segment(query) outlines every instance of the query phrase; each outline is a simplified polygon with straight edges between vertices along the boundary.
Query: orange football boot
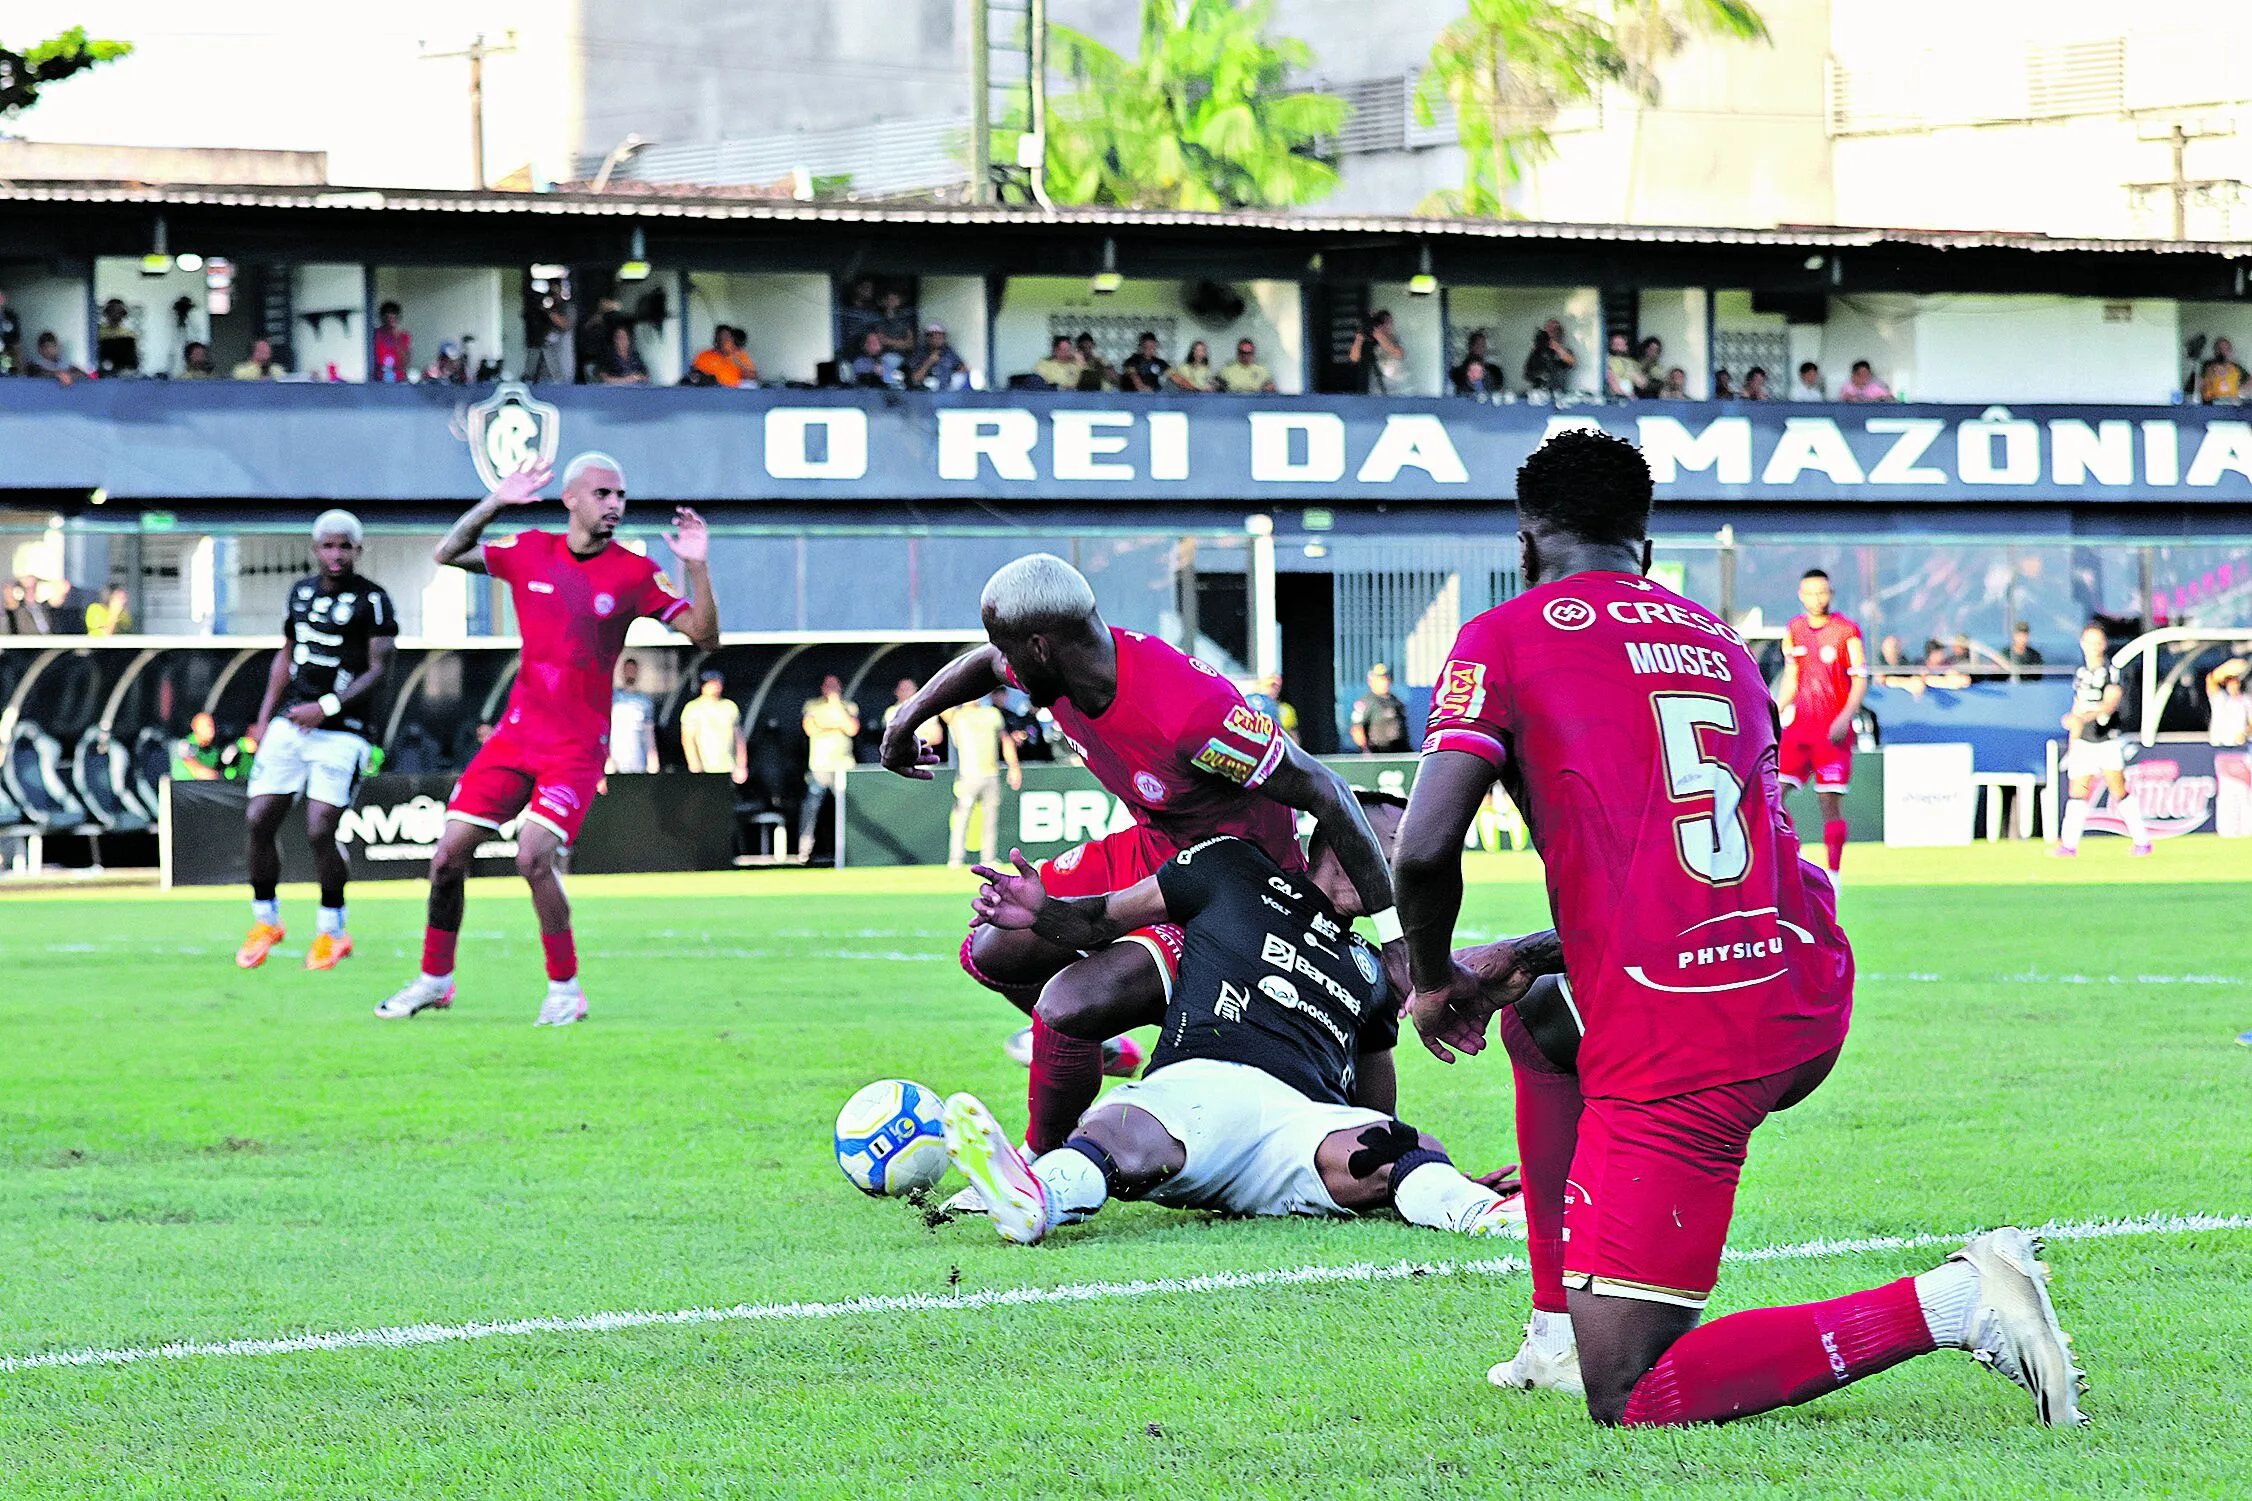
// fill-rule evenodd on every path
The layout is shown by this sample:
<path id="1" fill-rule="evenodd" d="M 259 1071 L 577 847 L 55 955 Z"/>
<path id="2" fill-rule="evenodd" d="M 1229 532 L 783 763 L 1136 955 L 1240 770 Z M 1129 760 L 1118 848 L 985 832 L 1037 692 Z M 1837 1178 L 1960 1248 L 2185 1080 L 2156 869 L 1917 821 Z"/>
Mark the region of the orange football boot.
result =
<path id="1" fill-rule="evenodd" d="M 282 927 L 255 921 L 236 955 L 237 966 L 246 970 L 257 968 L 264 963 L 273 948 L 285 939 L 286 933 Z"/>
<path id="2" fill-rule="evenodd" d="M 314 938 L 308 950 L 303 966 L 309 970 L 331 970 L 352 953 L 353 947 L 349 935 L 318 933 Z"/>

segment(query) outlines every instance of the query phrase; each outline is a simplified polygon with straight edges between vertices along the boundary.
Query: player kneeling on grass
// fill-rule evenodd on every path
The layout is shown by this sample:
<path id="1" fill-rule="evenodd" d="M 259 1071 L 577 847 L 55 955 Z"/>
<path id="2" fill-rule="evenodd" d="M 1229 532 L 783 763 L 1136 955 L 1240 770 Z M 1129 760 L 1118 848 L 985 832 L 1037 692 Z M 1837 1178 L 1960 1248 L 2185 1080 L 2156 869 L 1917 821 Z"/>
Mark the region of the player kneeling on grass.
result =
<path id="1" fill-rule="evenodd" d="M 284 933 L 277 890 L 282 870 L 276 838 L 294 800 L 304 795 L 308 841 L 320 886 L 318 929 L 304 960 L 305 969 L 331 970 L 353 950 L 345 925 L 348 863 L 336 840 L 340 822 L 373 758 L 368 730 L 377 690 L 390 664 L 398 628 L 396 610 L 384 589 L 356 572 L 363 545 L 363 526 L 350 512 L 329 509 L 317 518 L 311 531 L 318 571 L 290 588 L 281 649 L 272 658 L 267 688 L 250 739 L 256 750 L 247 788 L 247 863 L 252 883 L 254 922 L 235 958 L 245 970 L 261 966 Z"/>
<path id="2" fill-rule="evenodd" d="M 1154 923 L 1182 926 L 1182 956 L 1154 1054 L 1143 1079 L 1119 1086 L 1083 1114 L 1062 1146 L 1025 1163 L 984 1104 L 966 1093 L 948 1099 L 943 1116 L 950 1156 L 971 1179 L 1003 1238 L 1028 1244 L 1096 1212 L 1113 1197 L 1254 1215 L 1346 1216 L 1390 1206 L 1415 1224 L 1473 1234 L 1503 1234 L 1519 1227 L 1516 1197 L 1461 1175 L 1435 1139 L 1395 1119 L 1398 1001 L 1377 949 L 1350 930 L 1362 905 L 1340 862 L 1317 835 L 1310 871 L 1287 873 L 1254 842 L 1222 835 L 1187 849 L 1127 891 L 1073 899 L 1050 898 L 1035 867 L 1016 853 L 1017 875 L 979 868 L 988 883 L 973 901 L 976 922 L 1002 930 L 1033 931 L 1068 949 L 1092 950 Z M 1398 801 L 1362 796 L 1378 839 L 1388 842 L 1401 816 Z"/>

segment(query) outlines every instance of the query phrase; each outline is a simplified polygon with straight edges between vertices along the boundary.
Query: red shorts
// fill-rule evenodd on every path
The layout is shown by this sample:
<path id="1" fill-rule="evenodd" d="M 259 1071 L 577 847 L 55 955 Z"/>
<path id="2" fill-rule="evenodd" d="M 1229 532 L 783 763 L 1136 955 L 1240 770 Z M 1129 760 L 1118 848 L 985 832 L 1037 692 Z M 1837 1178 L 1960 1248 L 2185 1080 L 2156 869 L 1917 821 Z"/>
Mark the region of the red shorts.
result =
<path id="1" fill-rule="evenodd" d="M 1818 791 L 1843 792 L 1849 787 L 1853 752 L 1851 735 L 1843 745 L 1828 739 L 1826 725 L 1802 729 L 1795 723 L 1783 729 L 1778 749 L 1778 772 L 1780 780 L 1791 786 L 1801 786 L 1811 780 Z"/>
<path id="2" fill-rule="evenodd" d="M 552 830 L 567 844 L 573 842 L 597 793 L 603 775 L 601 761 L 558 757 L 551 753 L 528 753 L 503 730 L 482 746 L 462 773 L 447 803 L 448 819 L 499 829 L 519 814 Z"/>
<path id="3" fill-rule="evenodd" d="M 1565 1195 L 1563 1261 L 1565 1286 L 1702 1310 L 1715 1286 L 1750 1134 L 1769 1114 L 1795 1105 L 1818 1086 L 1834 1066 L 1841 1048 L 1833 1048 L 1810 1060 L 1766 1077 L 1646 1102 L 1586 1098 Z"/>
<path id="4" fill-rule="evenodd" d="M 1065 851 L 1037 866 L 1044 886 L 1050 896 L 1077 897 L 1105 894 L 1135 886 L 1179 852 L 1170 840 L 1143 825 L 1137 825 Z M 1158 924 L 1131 932 L 1118 941 L 1143 947 L 1156 963 L 1168 1002 L 1178 973 L 1186 936 L 1177 924 Z M 1008 990 L 980 973 L 971 958 L 971 946 L 966 942 L 962 951 L 963 968 L 976 980 L 1005 994 Z"/>

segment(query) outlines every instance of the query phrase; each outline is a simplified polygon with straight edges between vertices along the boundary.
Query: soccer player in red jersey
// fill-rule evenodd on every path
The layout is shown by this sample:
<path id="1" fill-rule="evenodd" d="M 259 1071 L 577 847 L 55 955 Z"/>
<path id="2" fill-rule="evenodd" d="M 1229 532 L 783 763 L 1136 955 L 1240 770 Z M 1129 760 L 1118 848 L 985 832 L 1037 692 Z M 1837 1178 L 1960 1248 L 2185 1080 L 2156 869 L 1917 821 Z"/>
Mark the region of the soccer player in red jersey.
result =
<path id="1" fill-rule="evenodd" d="M 1854 721 L 1868 690 L 1864 639 L 1857 623 L 1830 610 L 1834 590 L 1825 571 L 1812 568 L 1803 575 L 1797 592 L 1805 612 L 1788 622 L 1784 644 L 1786 664 L 1774 694 L 1782 708 L 1778 774 L 1784 786 L 1796 788 L 1811 780 L 1816 788 L 1828 868 L 1834 875 L 1841 870 L 1847 831 L 1842 799 L 1850 783 Z"/>
<path id="2" fill-rule="evenodd" d="M 501 725 L 465 768 L 447 804 L 447 826 L 434 856 L 421 973 L 375 1009 L 379 1018 L 402 1019 L 453 1003 L 455 952 L 464 909 L 465 883 L 477 846 L 519 815 L 516 864 L 528 884 L 539 922 L 549 984 L 538 1025 L 568 1025 L 584 1018 L 588 1007 L 579 979 L 568 903 L 556 867 L 556 856 L 576 835 L 599 788 L 606 757 L 613 671 L 632 621 L 646 616 L 671 626 L 708 651 L 718 640 L 718 613 L 708 573 L 707 527 L 695 511 L 678 507 L 667 541 L 688 577 L 689 597 L 680 597 L 651 561 L 613 541 L 627 502 L 619 461 L 593 451 L 574 458 L 564 471 L 562 501 L 570 516 L 566 532 L 529 530 L 479 543 L 483 531 L 506 509 L 533 503 L 552 475 L 543 464 L 512 474 L 453 527 L 435 550 L 435 561 L 509 582 L 522 641 L 521 663 Z"/>
<path id="3" fill-rule="evenodd" d="M 1555 435 L 1518 471 L 1517 500 L 1526 592 L 1465 625 L 1442 675 L 1396 867 L 1413 975 L 1415 1025 L 1441 1061 L 1480 1051 L 1494 1017 L 1513 1063 L 1536 1314 L 1526 1352 L 1490 1376 L 1498 1384 L 1577 1387 L 1598 1423 L 1652 1425 L 1724 1420 L 1802 1402 L 1937 1347 L 1962 1348 L 2033 1392 L 2042 1422 L 2078 1421 L 2077 1380 L 2031 1236 L 2010 1227 L 1979 1237 L 1932 1272 L 1821 1303 L 1742 1312 L 1699 1326 L 1717 1275 L 1750 1133 L 1767 1115 L 1803 1100 L 1835 1065 L 1847 1030 L 1854 965 L 1826 874 L 1804 860 L 1780 802 L 1776 707 L 1740 638 L 1706 609 L 1647 580 L 1651 474 L 1633 445 L 1590 429 Z M 1497 777 L 1525 816 L 1544 862 L 1555 930 L 1516 941 L 1468 968 L 1449 952 L 1461 900 L 1463 835 Z M 1525 992 L 1534 975 L 1562 971 L 1563 987 L 1546 1006 Z"/>
<path id="4" fill-rule="evenodd" d="M 1040 868 L 1045 890 L 1056 897 L 1092 896 L 1135 886 L 1181 850 L 1222 834 L 1253 842 L 1286 872 L 1306 868 L 1296 835 L 1296 812 L 1310 812 L 1345 870 L 1394 962 L 1403 964 L 1387 862 L 1356 797 L 1341 777 L 1306 754 L 1215 670 L 1155 638 L 1106 625 L 1087 580 L 1062 558 L 1035 553 L 997 570 L 982 592 L 981 615 L 990 640 L 941 669 L 893 718 L 883 740 L 883 764 L 898 774 L 926 779 L 934 756 L 914 734 L 914 727 L 946 709 L 984 697 L 1006 682 L 1051 711 L 1065 738 L 1100 784 L 1132 811 L 1132 826 L 1064 852 Z M 1028 1143 L 1038 1152 L 1058 1147 L 1101 1088 L 1104 1039 L 1161 1020 L 1181 958 L 1180 927 L 1161 923 L 1086 956 L 1033 932 L 974 927 L 960 953 L 965 971 L 1033 1017 Z"/>

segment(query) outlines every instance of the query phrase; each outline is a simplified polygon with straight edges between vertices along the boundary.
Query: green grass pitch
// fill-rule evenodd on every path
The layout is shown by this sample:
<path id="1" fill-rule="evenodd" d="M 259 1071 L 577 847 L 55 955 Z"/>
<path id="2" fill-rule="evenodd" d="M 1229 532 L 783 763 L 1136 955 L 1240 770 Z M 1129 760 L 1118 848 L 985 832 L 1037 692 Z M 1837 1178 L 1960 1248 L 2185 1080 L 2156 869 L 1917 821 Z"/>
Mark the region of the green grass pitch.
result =
<path id="1" fill-rule="evenodd" d="M 1078 1496 L 2243 1496 L 2252 1485 L 2252 1230 L 2222 1228 L 2052 1242 L 2059 1305 L 2094 1381 L 2088 1431 L 2038 1430 L 2023 1395 L 1955 1354 L 1921 1360 L 1806 1407 L 1712 1430 L 1603 1433 L 1569 1400 L 1489 1389 L 1482 1373 L 1513 1350 L 1527 1302 L 1522 1274 L 1490 1271 L 1124 1290 L 1096 1284 L 1502 1256 L 1522 1243 L 1466 1242 L 1393 1222 L 1238 1222 L 1125 1205 L 1034 1250 L 1002 1246 L 978 1220 L 928 1228 L 911 1208 L 853 1192 L 830 1160 L 833 1113 L 857 1085 L 889 1074 L 978 1092 L 1020 1121 L 1023 1076 L 998 1048 L 1015 1015 L 954 967 L 969 882 L 940 872 L 820 873 L 574 882 L 592 1019 L 576 1029 L 535 1030 L 540 954 L 520 885 L 481 881 L 472 890 L 455 1011 L 386 1026 L 368 1008 L 412 970 L 421 921 L 418 886 L 355 891 L 356 957 L 331 976 L 296 969 L 312 920 L 310 892 L 284 893 L 293 937 L 263 972 L 230 965 L 247 911 L 239 893 L 58 895 L 0 903 L 0 1494 L 25 1497 Z M 2248 1212 L 2251 990 L 2245 903 L 2252 849 L 2201 838 L 2133 863 L 2114 839 L 2067 863 L 2020 845 L 1927 853 L 1854 848 L 1843 909 L 1863 970 L 1852 1042 L 1828 1085 L 1756 1135 L 1732 1236 L 1737 1247 L 1957 1232 L 1996 1223 Z M 74 1366 L 20 1364 L 24 1356 L 374 1329 L 742 1305 L 728 1320 Z M 1512 1159 L 1508 1074 L 1496 1055 L 1447 1069 L 1404 1046 L 1402 1114 L 1445 1138 L 1472 1171 Z M 1943 1249 L 1855 1249 L 1729 1266 L 1715 1310 L 1829 1296 L 1929 1266 Z M 1529 856 L 1478 863 L 1464 924 L 1481 935 L 1535 926 L 1544 906 Z M 973 1295 L 1009 1288 L 1086 1289 L 1091 1296 L 994 1305 Z M 834 1310 L 764 1308 L 889 1294 L 943 1300 Z"/>

